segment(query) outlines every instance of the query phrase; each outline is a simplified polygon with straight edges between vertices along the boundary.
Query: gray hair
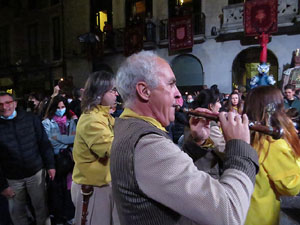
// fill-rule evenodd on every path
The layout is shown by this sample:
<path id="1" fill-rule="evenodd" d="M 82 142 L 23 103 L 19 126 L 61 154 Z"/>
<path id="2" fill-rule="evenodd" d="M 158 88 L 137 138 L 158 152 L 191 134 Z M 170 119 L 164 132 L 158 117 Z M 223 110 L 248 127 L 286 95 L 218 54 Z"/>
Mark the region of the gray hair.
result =
<path id="1" fill-rule="evenodd" d="M 115 81 L 115 78 L 113 74 L 109 72 L 105 71 L 97 71 L 90 74 L 88 79 L 85 84 L 84 91 L 82 97 L 81 107 L 83 112 L 87 113 L 92 110 L 97 106 L 100 105 L 102 99 L 105 93 L 110 90 L 113 86 Z"/>
<path id="2" fill-rule="evenodd" d="M 119 69 L 117 73 L 116 84 L 117 89 L 123 100 L 126 106 L 130 106 L 137 96 L 136 93 L 136 84 L 141 81 L 146 82 L 148 86 L 152 89 L 157 87 L 159 83 L 159 78 L 157 75 L 160 70 L 160 66 L 157 60 L 160 57 L 150 51 L 142 51 L 132 55 L 125 60 Z"/>

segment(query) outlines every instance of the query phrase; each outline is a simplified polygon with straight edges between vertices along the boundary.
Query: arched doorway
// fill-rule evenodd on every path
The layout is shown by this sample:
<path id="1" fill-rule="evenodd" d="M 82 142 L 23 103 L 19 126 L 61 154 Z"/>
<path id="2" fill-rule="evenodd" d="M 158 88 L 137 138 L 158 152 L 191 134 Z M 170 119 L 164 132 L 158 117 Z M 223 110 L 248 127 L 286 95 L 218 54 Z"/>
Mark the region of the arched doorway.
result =
<path id="1" fill-rule="evenodd" d="M 233 62 L 232 69 L 232 88 L 236 87 L 236 86 L 240 87 L 244 86 L 248 91 L 249 89 L 249 83 L 252 77 L 258 74 L 257 67 L 258 64 L 259 66 L 259 60 L 261 51 L 261 47 L 250 47 L 240 52 L 236 57 Z M 273 75 L 275 80 L 276 80 L 276 85 L 278 85 L 278 61 L 276 56 L 272 51 L 268 50 L 267 53 L 267 61 L 270 65 L 270 68 L 269 75 Z"/>
<path id="2" fill-rule="evenodd" d="M 193 93 L 196 91 L 198 91 L 203 84 L 203 68 L 201 63 L 195 56 L 188 54 L 183 54 L 185 55 L 180 55 L 173 59 L 171 63 L 171 68 L 172 68 L 176 78 L 178 88 L 182 94 L 186 92 Z"/>

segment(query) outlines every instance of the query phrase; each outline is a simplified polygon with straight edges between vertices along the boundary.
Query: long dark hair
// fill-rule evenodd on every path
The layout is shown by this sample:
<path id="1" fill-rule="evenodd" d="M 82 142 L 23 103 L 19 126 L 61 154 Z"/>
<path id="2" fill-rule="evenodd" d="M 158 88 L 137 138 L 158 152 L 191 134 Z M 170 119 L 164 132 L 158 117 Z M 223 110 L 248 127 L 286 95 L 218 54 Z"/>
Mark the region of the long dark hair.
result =
<path id="1" fill-rule="evenodd" d="M 227 102 L 227 108 L 229 112 L 232 111 L 234 106 L 232 104 L 232 95 L 237 95 L 238 97 L 238 105 L 236 106 L 237 108 L 237 112 L 240 114 L 242 114 L 243 108 L 243 102 L 239 93 L 235 92 L 232 92 L 229 97 L 228 101 Z"/>
<path id="2" fill-rule="evenodd" d="M 66 111 L 64 115 L 66 115 L 68 119 L 71 119 L 71 115 L 69 111 L 70 110 L 69 105 L 67 99 L 59 95 L 56 95 L 51 101 L 47 111 L 44 118 L 46 119 L 47 118 L 52 119 L 55 115 L 55 113 L 57 109 L 59 102 L 63 102 L 66 108 Z"/>
<path id="3" fill-rule="evenodd" d="M 286 114 L 284 107 L 284 101 L 283 96 L 280 90 L 272 86 L 261 86 L 251 90 L 247 95 L 245 102 L 244 109 L 244 114 L 245 112 L 250 120 L 259 122 L 263 125 L 270 125 L 275 127 L 282 128 L 284 133 L 283 138 L 289 143 L 293 150 L 296 156 L 300 157 L 300 142 L 296 131 L 290 118 Z M 251 143 L 259 143 L 259 149 L 263 146 L 262 139 L 265 135 L 255 132 L 252 138 Z M 273 109 L 273 113 L 268 113 L 269 108 Z M 260 150 L 257 151 L 260 153 Z"/>
<path id="4" fill-rule="evenodd" d="M 86 113 L 90 111 L 98 105 L 100 105 L 103 97 L 105 93 L 111 89 L 113 87 L 115 78 L 113 74 L 109 72 L 105 71 L 98 71 L 91 74 L 86 82 L 83 93 L 81 105 L 82 111 Z"/>
<path id="5" fill-rule="evenodd" d="M 200 92 L 193 102 L 193 104 L 192 106 L 194 109 L 199 107 L 204 108 L 208 108 L 209 110 L 209 107 L 211 104 L 214 105 L 220 100 L 220 94 L 218 89 L 216 88 L 212 88 L 210 89 L 204 89 L 200 91 Z"/>

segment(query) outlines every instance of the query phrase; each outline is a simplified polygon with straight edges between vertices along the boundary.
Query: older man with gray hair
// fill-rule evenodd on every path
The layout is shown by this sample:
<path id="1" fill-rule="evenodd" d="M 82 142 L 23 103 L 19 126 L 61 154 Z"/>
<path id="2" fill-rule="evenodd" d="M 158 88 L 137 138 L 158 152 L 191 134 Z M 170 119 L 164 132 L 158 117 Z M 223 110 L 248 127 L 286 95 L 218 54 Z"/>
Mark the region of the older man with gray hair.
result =
<path id="1" fill-rule="evenodd" d="M 249 145 L 250 139 L 247 116 L 237 116 L 231 113 L 227 115 L 223 113 L 219 115 L 225 138 L 227 142 L 226 147 L 226 157 L 224 163 L 224 172 L 219 180 L 214 179 L 208 174 L 199 170 L 195 167 L 191 158 L 177 147 L 168 137 L 164 127 L 174 120 L 176 101 L 180 94 L 176 86 L 176 79 L 170 67 L 166 61 L 153 53 L 143 51 L 126 59 L 119 69 L 117 76 L 117 88 L 126 105 L 121 117 L 115 121 L 115 136 L 111 150 L 111 167 L 113 194 L 116 201 L 120 220 L 122 225 L 160 225 L 189 224 L 194 222 L 198 224 L 243 224 L 247 213 L 258 167 L 257 155 L 254 149 Z M 200 147 L 209 136 L 209 128 L 206 121 L 199 119 L 197 123 L 190 124 L 194 139 Z M 209 110 L 198 108 L 198 111 L 210 112 Z"/>

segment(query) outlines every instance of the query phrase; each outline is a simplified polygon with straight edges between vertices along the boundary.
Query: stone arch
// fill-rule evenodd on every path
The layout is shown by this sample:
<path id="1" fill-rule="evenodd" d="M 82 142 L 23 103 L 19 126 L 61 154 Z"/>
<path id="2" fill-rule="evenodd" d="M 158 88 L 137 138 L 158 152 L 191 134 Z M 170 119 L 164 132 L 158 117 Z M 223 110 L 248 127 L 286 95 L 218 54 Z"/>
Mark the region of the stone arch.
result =
<path id="1" fill-rule="evenodd" d="M 203 68 L 201 63 L 199 59 L 193 55 L 189 54 L 181 54 L 183 55 L 179 55 L 173 59 L 171 63 L 171 67 L 175 75 L 177 82 L 177 86 L 181 93 L 188 92 L 192 93 L 198 90 L 203 84 L 204 77 Z"/>
<path id="2" fill-rule="evenodd" d="M 259 63 L 260 53 L 261 51 L 261 47 L 251 47 L 241 51 L 235 58 L 232 65 L 232 87 L 233 89 L 236 84 L 238 87 L 244 86 L 248 90 L 250 89 L 249 84 L 251 77 L 257 74 L 257 66 Z M 278 85 L 278 60 L 275 54 L 270 50 L 268 50 L 267 53 L 267 62 L 270 63 L 270 69 L 269 74 L 274 76 L 274 78 L 276 81 L 276 85 Z"/>

